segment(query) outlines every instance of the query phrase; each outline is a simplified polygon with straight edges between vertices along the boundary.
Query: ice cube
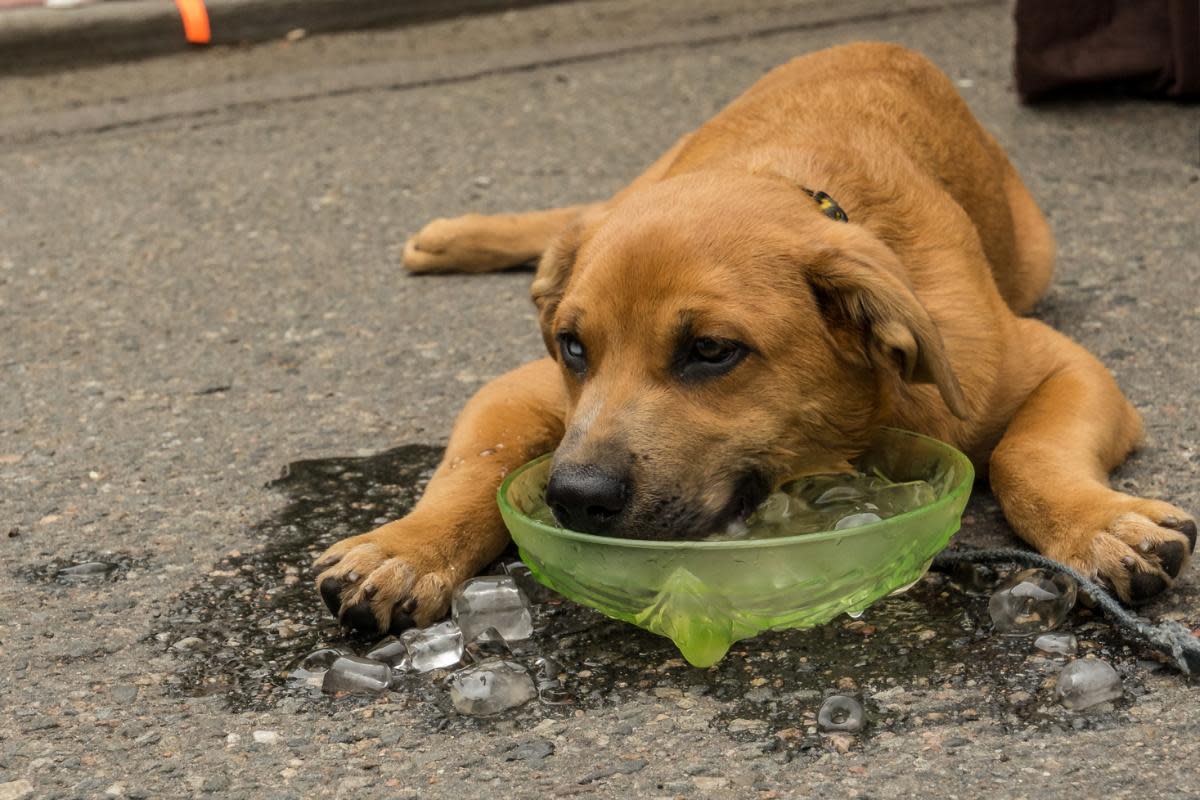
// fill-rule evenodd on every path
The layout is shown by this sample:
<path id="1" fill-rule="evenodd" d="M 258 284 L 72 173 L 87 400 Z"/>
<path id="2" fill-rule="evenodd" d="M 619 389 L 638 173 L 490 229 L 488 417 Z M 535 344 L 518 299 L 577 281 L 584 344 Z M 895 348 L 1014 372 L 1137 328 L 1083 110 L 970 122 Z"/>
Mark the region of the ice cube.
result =
<path id="1" fill-rule="evenodd" d="M 880 514 L 886 518 L 911 511 L 934 502 L 936 495 L 931 485 L 924 481 L 914 481 L 880 486 L 869 495 L 869 501 L 880 509 Z"/>
<path id="2" fill-rule="evenodd" d="M 347 654 L 346 651 L 336 648 L 322 648 L 301 657 L 293 662 L 286 670 L 286 675 L 289 685 L 317 689 L 321 687 L 325 674 L 337 659 Z"/>
<path id="3" fill-rule="evenodd" d="M 1040 569 L 1029 569 L 1018 572 L 998 587 L 989 600 L 988 610 L 996 631 L 1007 635 L 1022 635 L 1045 632 L 1053 629 L 1063 622 L 1074 604 L 1076 595 L 1076 584 L 1070 577 Z"/>
<path id="4" fill-rule="evenodd" d="M 862 729 L 865 719 L 865 713 L 860 703 L 852 697 L 841 695 L 833 695 L 826 698 L 819 709 L 817 721 L 821 730 L 827 732 L 856 732 Z"/>
<path id="5" fill-rule="evenodd" d="M 534 664 L 537 669 L 537 677 L 539 685 L 543 682 L 553 681 L 557 682 L 560 674 L 564 672 L 562 665 L 552 657 L 546 656 L 540 656 L 535 660 Z"/>
<path id="6" fill-rule="evenodd" d="M 574 698 L 568 690 L 564 688 L 558 676 L 563 673 L 563 668 L 554 658 L 543 656 L 536 659 L 534 663 L 537 671 L 536 676 L 536 685 L 540 701 L 548 705 L 559 705 L 572 702 Z"/>
<path id="7" fill-rule="evenodd" d="M 881 517 L 877 514 L 872 512 L 861 512 L 852 514 L 845 516 L 838 520 L 834 526 L 834 530 L 844 530 L 859 527 L 881 521 Z"/>
<path id="8" fill-rule="evenodd" d="M 483 576 L 466 581 L 455 590 L 452 600 L 452 615 L 467 642 L 473 640 L 486 629 L 495 628 L 506 641 L 520 641 L 532 636 L 532 620 L 530 603 L 510 575 L 497 576 Z"/>
<path id="9" fill-rule="evenodd" d="M 551 682 L 539 683 L 537 691 L 539 699 L 543 704 L 550 705 L 564 705 L 573 702 L 574 696 L 556 680 Z"/>
<path id="10" fill-rule="evenodd" d="M 798 501 L 803 505 L 814 505 L 822 498 L 828 495 L 831 501 L 836 494 L 830 496 L 828 492 L 845 487 L 851 487 L 864 476 L 851 473 L 830 473 L 809 475 L 797 479 L 783 486 L 781 490 L 788 494 L 793 500 Z"/>
<path id="11" fill-rule="evenodd" d="M 1068 655 L 1074 654 L 1077 649 L 1077 640 L 1074 635 L 1067 633 L 1048 633 L 1038 636 L 1033 645 L 1038 649 L 1051 654 Z"/>
<path id="12" fill-rule="evenodd" d="M 781 490 L 770 494 L 758 507 L 748 521 L 749 525 L 764 524 L 777 524 L 787 519 L 791 514 L 791 499 L 789 495 Z"/>
<path id="13" fill-rule="evenodd" d="M 1060 674 L 1056 684 L 1056 694 L 1065 707 L 1072 710 L 1082 710 L 1098 704 L 1119 699 L 1123 696 L 1122 681 L 1115 669 L 1108 663 L 1093 659 L 1078 659 L 1065 666 Z"/>
<path id="14" fill-rule="evenodd" d="M 295 662 L 294 667 L 311 671 L 324 671 L 329 669 L 338 658 L 350 654 L 341 648 L 322 648 L 305 655 Z"/>
<path id="15" fill-rule="evenodd" d="M 558 597 L 557 593 L 537 580 L 534 576 L 529 566 L 520 561 L 506 563 L 504 567 L 506 572 L 514 581 L 518 587 L 533 604 L 540 604 L 548 602 Z"/>
<path id="16" fill-rule="evenodd" d="M 463 634 L 458 625 L 451 621 L 447 621 L 422 629 L 415 629 L 405 634 L 401 640 L 407 645 L 409 656 L 409 664 L 412 670 L 419 672 L 426 672 L 435 669 L 450 667 L 460 662 L 464 653 Z"/>
<path id="17" fill-rule="evenodd" d="M 749 535 L 750 529 L 746 522 L 736 518 L 727 523 L 726 527 L 721 537 L 724 540 L 730 541 L 744 539 Z"/>
<path id="18" fill-rule="evenodd" d="M 322 691 L 327 694 L 346 692 L 358 694 L 382 694 L 389 688 L 391 681 L 391 667 L 382 662 L 356 656 L 341 656 L 329 668 L 325 674 L 322 684 Z"/>
<path id="19" fill-rule="evenodd" d="M 506 641 L 495 628 L 488 628 L 465 646 L 465 651 L 472 661 L 477 662 L 498 658 L 510 657 L 512 653 Z"/>
<path id="20" fill-rule="evenodd" d="M 378 642 L 366 655 L 366 658 L 383 662 L 394 668 L 405 668 L 408 657 L 408 648 L 404 641 L 393 636 L 389 636 Z"/>
<path id="21" fill-rule="evenodd" d="M 859 486 L 852 484 L 847 484 L 830 487 L 812 502 L 818 506 L 826 506 L 836 504 L 852 504 L 864 500 L 864 492 Z"/>
<path id="22" fill-rule="evenodd" d="M 533 680 L 523 666 L 512 661 L 493 659 L 456 672 L 449 678 L 449 688 L 451 700 L 456 710 L 463 714 L 475 716 L 492 715 L 524 704 L 537 695 Z"/>

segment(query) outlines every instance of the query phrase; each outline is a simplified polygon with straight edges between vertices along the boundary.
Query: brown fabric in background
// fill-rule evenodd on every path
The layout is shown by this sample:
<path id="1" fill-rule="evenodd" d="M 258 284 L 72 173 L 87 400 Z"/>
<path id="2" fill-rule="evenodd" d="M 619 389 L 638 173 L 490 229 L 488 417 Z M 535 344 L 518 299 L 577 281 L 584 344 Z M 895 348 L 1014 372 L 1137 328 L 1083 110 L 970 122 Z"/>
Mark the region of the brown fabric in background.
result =
<path id="1" fill-rule="evenodd" d="M 1015 12 L 1016 32 L 1015 70 L 1017 89 L 1026 101 L 1075 86 L 1118 83 L 1134 91 L 1182 98 L 1200 96 L 1200 0 L 1017 0 Z"/>

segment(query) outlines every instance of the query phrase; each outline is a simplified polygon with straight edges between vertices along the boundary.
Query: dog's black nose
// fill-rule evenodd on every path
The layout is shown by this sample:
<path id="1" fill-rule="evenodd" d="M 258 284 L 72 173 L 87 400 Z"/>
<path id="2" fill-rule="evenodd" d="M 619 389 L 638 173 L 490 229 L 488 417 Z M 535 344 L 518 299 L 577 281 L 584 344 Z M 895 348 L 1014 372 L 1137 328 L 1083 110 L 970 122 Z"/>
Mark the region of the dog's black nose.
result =
<path id="1" fill-rule="evenodd" d="M 619 475 L 597 465 L 578 465 L 564 464 L 554 466 L 546 491 L 546 502 L 561 525 L 572 530 L 598 534 L 607 532 L 625 507 L 629 496 L 629 484 Z"/>

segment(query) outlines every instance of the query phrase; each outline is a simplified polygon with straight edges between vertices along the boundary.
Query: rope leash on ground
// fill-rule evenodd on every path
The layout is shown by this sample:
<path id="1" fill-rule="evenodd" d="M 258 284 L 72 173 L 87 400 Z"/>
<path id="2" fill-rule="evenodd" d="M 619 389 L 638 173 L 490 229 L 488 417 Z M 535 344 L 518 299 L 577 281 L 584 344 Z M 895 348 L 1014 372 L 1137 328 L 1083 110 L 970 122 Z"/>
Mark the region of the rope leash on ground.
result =
<path id="1" fill-rule="evenodd" d="M 1185 626 L 1173 621 L 1164 621 L 1154 624 L 1135 615 L 1098 584 L 1086 578 L 1071 567 L 1036 553 L 1012 548 L 944 551 L 934 558 L 932 568 L 945 573 L 963 564 L 1016 564 L 1027 567 L 1039 568 L 1069 576 L 1078 583 L 1078 591 L 1096 604 L 1101 609 L 1112 625 L 1128 639 L 1143 643 L 1152 649 L 1169 657 L 1174 665 L 1186 675 L 1200 674 L 1200 641 Z"/>

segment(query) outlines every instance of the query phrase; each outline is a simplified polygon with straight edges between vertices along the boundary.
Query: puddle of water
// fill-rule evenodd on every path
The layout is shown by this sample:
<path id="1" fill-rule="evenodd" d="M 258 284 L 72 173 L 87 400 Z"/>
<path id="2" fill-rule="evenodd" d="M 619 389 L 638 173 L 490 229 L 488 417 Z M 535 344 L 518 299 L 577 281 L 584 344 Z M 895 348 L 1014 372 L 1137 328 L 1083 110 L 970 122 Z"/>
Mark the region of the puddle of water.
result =
<path id="1" fill-rule="evenodd" d="M 522 726 L 580 709 L 618 706 L 635 696 L 651 693 L 682 706 L 707 695 L 722 704 L 714 724 L 738 738 L 793 752 L 821 745 L 812 728 L 822 697 L 846 693 L 863 699 L 868 711 L 868 730 L 905 730 L 929 723 L 990 717 L 1018 727 L 1069 727 L 1072 716 L 1052 702 L 1052 681 L 1064 661 L 1035 651 L 1032 637 L 1008 638 L 990 635 L 985 595 L 966 593 L 944 575 L 929 575 L 903 596 L 890 598 L 869 609 L 861 620 L 843 619 L 814 630 L 770 633 L 735 645 L 723 662 L 704 671 L 687 666 L 669 641 L 562 600 L 535 607 L 535 637 L 516 648 L 516 656 L 531 666 L 538 656 L 549 656 L 564 666 L 571 701 L 560 705 L 530 704 L 501 716 Z M 252 551 L 230 554 L 183 595 L 150 640 L 171 649 L 181 668 L 171 679 L 170 690 L 185 695 L 223 694 L 232 710 L 265 709 L 284 701 L 315 707 L 372 702 L 368 699 L 316 697 L 286 683 L 285 668 L 296 658 L 321 647 L 346 647 L 363 654 L 375 640 L 358 639 L 338 629 L 312 587 L 311 560 L 337 539 L 365 531 L 407 512 L 423 489 L 442 452 L 437 448 L 412 444 L 368 457 L 303 461 L 290 465 L 270 487 L 286 493 L 287 506 L 251 530 L 261 544 Z M 422 712 L 432 730 L 492 724 L 452 713 L 444 683 L 445 672 L 402 677 L 395 689 Z M 1130 697 L 1141 692 L 1134 654 L 1086 610 L 1078 608 L 1067 625 L 1080 638 L 1080 655 L 1092 653 L 1113 663 L 1122 672 Z M 1110 725 L 1125 715 L 1119 710 L 1089 715 L 1086 725 Z"/>
<path id="2" fill-rule="evenodd" d="M 190 695 L 224 694 L 233 709 L 269 708 L 291 693 L 280 674 L 294 658 L 323 646 L 344 646 L 359 650 L 369 643 L 342 632 L 315 592 L 310 566 L 314 558 L 339 539 L 369 530 L 406 513 L 418 498 L 442 454 L 439 448 L 410 444 L 367 457 L 300 461 L 286 466 L 281 477 L 267 486 L 284 493 L 288 501 L 281 510 L 254 526 L 250 534 L 262 543 L 251 551 L 230 553 L 181 596 L 169 614 L 163 616 L 153 637 L 164 649 L 190 637 L 199 640 L 176 654 L 183 667 L 171 680 L 174 691 Z"/>

